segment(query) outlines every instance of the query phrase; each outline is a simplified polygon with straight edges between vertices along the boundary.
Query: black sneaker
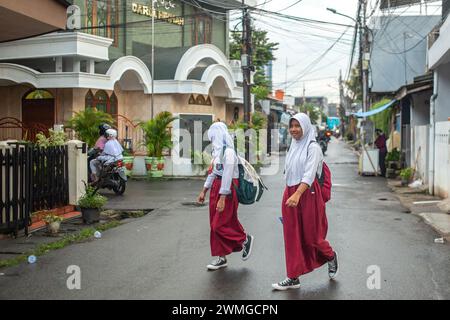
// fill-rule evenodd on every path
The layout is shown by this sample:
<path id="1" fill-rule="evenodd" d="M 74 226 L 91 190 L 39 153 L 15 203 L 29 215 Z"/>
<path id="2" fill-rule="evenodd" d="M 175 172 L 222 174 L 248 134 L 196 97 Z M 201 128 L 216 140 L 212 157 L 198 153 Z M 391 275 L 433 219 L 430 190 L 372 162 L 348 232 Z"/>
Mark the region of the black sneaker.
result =
<path id="1" fill-rule="evenodd" d="M 243 245 L 243 251 L 242 258 L 244 261 L 248 259 L 250 257 L 252 250 L 253 243 L 254 237 L 251 235 L 247 235 L 247 238 Z"/>
<path id="2" fill-rule="evenodd" d="M 332 280 L 336 278 L 338 274 L 339 269 L 338 266 L 338 256 L 336 252 L 334 252 L 334 256 L 333 260 L 329 261 L 328 264 L 328 270 L 329 278 Z"/>
<path id="3" fill-rule="evenodd" d="M 300 288 L 300 283 L 299 278 L 294 279 L 288 278 L 286 278 L 286 279 L 278 283 L 272 284 L 272 288 L 273 288 L 276 290 L 280 290 L 282 291 L 290 289 L 296 289 Z"/>
<path id="4" fill-rule="evenodd" d="M 227 267 L 227 261 L 225 257 L 218 257 L 218 259 L 214 261 L 207 265 L 207 269 L 210 270 L 216 270 Z"/>

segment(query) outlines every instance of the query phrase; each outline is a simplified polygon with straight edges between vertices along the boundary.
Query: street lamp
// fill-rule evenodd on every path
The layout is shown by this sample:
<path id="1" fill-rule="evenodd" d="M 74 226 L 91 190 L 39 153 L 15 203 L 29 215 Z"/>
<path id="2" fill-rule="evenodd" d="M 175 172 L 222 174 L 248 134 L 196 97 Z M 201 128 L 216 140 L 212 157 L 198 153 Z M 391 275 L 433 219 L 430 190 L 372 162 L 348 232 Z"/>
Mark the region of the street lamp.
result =
<path id="1" fill-rule="evenodd" d="M 340 13 L 335 9 L 331 8 L 328 8 L 326 9 L 334 14 L 339 15 L 346 17 L 350 19 L 359 25 L 360 25 L 360 21 L 355 20 L 353 17 Z"/>

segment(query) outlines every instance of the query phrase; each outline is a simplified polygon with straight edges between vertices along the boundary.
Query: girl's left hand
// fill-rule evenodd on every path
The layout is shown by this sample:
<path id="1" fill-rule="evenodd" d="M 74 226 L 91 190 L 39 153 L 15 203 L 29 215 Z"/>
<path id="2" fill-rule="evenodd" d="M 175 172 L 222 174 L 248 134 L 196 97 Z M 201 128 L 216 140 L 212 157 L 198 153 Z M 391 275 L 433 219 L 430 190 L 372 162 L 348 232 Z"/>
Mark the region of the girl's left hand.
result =
<path id="1" fill-rule="evenodd" d="M 301 197 L 301 194 L 297 192 L 296 192 L 286 201 L 285 205 L 289 207 L 297 207 Z"/>

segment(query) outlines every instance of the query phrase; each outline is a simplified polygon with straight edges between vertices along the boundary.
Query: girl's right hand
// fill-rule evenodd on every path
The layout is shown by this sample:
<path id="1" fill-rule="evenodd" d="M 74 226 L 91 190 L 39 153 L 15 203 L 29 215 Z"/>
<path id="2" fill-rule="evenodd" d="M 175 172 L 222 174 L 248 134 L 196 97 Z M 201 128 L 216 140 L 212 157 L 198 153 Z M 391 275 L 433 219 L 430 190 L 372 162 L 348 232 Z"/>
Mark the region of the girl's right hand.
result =
<path id="1" fill-rule="evenodd" d="M 197 201 L 199 204 L 203 204 L 205 200 L 205 193 L 203 190 L 199 195 Z"/>

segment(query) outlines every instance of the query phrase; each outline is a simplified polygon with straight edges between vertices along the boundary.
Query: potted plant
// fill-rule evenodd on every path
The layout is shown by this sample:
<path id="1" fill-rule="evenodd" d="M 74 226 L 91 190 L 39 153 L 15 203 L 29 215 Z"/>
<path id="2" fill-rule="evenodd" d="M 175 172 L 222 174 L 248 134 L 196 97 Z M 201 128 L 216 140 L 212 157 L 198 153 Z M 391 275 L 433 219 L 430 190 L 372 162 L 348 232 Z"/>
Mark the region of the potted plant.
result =
<path id="1" fill-rule="evenodd" d="M 169 112 L 165 111 L 158 114 L 155 118 L 140 124 L 140 125 L 144 132 L 145 144 L 147 148 L 148 155 L 145 159 L 147 174 L 151 177 L 162 177 L 164 173 L 164 162 L 163 153 L 164 149 L 172 147 L 172 143 L 171 134 L 169 130 L 169 126 L 176 118 Z"/>
<path id="2" fill-rule="evenodd" d="M 401 155 L 399 151 L 395 148 L 390 152 L 387 153 L 385 161 L 386 163 L 388 168 L 393 169 L 395 169 L 394 170 L 398 168 L 398 163 L 400 160 Z"/>
<path id="3" fill-rule="evenodd" d="M 133 153 L 128 150 L 129 149 L 124 149 L 123 156 L 123 161 L 125 168 L 126 175 L 129 177 L 132 175 L 134 161 L 134 157 Z"/>
<path id="4" fill-rule="evenodd" d="M 65 126 L 67 128 L 69 128 L 75 131 L 79 140 L 87 143 L 90 148 L 94 146 L 96 142 L 99 137 L 99 126 L 104 123 L 111 125 L 114 123 L 112 116 L 102 111 L 98 111 L 93 108 L 87 108 L 83 111 L 75 113 L 75 116 L 69 120 Z"/>
<path id="5" fill-rule="evenodd" d="M 57 234 L 59 231 L 61 223 L 64 220 L 63 217 L 53 214 L 49 214 L 45 216 L 43 220 L 45 221 L 47 227 L 47 231 L 51 234 Z"/>
<path id="6" fill-rule="evenodd" d="M 410 181 L 413 174 L 413 169 L 411 168 L 406 168 L 402 170 L 401 169 L 400 176 L 402 180 L 402 186 L 407 186 L 409 182 Z"/>
<path id="7" fill-rule="evenodd" d="M 91 224 L 100 221 L 100 209 L 107 203 L 107 198 L 97 193 L 96 189 L 90 186 L 85 183 L 85 194 L 79 199 L 78 204 L 81 210 L 84 223 Z"/>

